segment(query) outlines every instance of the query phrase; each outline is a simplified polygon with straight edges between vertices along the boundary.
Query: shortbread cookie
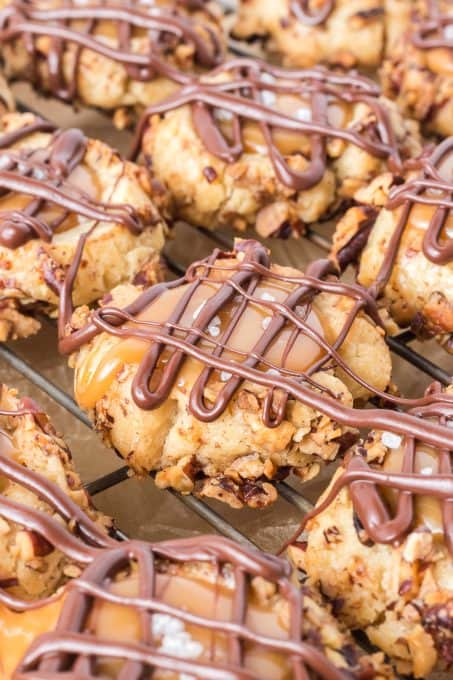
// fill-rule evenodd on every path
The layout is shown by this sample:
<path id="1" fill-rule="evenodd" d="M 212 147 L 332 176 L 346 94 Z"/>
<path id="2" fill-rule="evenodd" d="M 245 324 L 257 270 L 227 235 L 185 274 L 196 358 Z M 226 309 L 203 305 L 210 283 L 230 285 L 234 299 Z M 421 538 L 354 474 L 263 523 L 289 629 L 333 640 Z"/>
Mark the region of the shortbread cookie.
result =
<path id="1" fill-rule="evenodd" d="M 426 131 L 444 136 L 453 135 L 453 7 L 450 0 L 400 0 L 389 4 L 406 6 L 406 13 L 388 19 L 390 44 L 387 57 L 380 71 L 382 85 L 385 94 L 396 101 L 404 114 L 421 121 Z M 395 41 L 394 34 L 400 36 Z"/>
<path id="2" fill-rule="evenodd" d="M 130 2 L 126 0 L 113 0 L 103 3 L 81 0 L 0 0 L 0 48 L 8 77 L 29 81 L 39 90 L 70 102 L 79 102 L 115 113 L 115 123 L 122 128 L 128 123 L 127 111 L 141 109 L 165 97 L 176 85 L 186 83 L 192 74 L 214 68 L 223 57 L 225 49 L 220 20 L 221 13 L 211 2 L 185 0 L 158 0 L 151 2 Z"/>
<path id="3" fill-rule="evenodd" d="M 212 536 L 201 537 L 151 544 L 134 542 L 121 544 L 115 549 L 103 553 L 88 567 L 66 596 L 57 625 L 47 627 L 47 632 L 30 646 L 13 676 L 13 680 L 49 677 L 58 680 L 71 675 L 88 679 L 151 677 L 161 680 L 205 679 L 286 680 L 299 677 L 326 680 L 393 677 L 383 662 L 383 655 L 364 656 L 350 635 L 339 628 L 331 614 L 307 588 L 303 594 L 289 580 L 291 572 L 287 563 L 272 556 L 243 548 L 223 538 Z M 33 629 L 38 611 L 19 617 L 12 615 L 15 631 Z M 14 653 L 14 632 L 7 654 L 8 661 Z"/>
<path id="4" fill-rule="evenodd" d="M 72 289 L 74 305 L 92 303 L 120 283 L 131 280 L 139 273 L 141 280 L 153 282 L 160 276 L 160 251 L 164 243 L 166 225 L 156 206 L 165 206 L 165 194 L 160 187 L 154 188 L 146 171 L 124 160 L 114 151 L 100 141 L 87 139 L 80 130 L 72 129 L 63 131 L 31 114 L 12 114 L 0 116 L 0 340 L 29 336 L 39 328 L 39 322 L 28 313 L 36 309 L 55 317 L 59 303 L 65 304 L 64 288 L 69 278 L 74 279 Z"/>
<path id="5" fill-rule="evenodd" d="M 155 472 L 157 485 L 217 498 L 234 506 L 262 507 L 275 500 L 277 493 L 272 483 L 293 470 L 303 479 L 315 475 L 323 461 L 333 460 L 356 435 L 357 424 L 350 419 L 353 399 L 363 401 L 388 387 L 392 366 L 382 331 L 369 316 L 379 319 L 372 302 L 359 288 L 339 282 L 327 260 L 314 262 L 304 275 L 298 270 L 271 264 L 267 249 L 256 241 L 239 241 L 231 254 L 215 251 L 210 257 L 191 266 L 180 281 L 157 285 L 142 292 L 131 285 L 117 288 L 98 312 L 77 310 L 59 347 L 63 353 L 74 353 L 71 362 L 75 369 L 75 395 L 80 406 L 88 411 L 97 431 L 138 473 Z"/>
<path id="6" fill-rule="evenodd" d="M 141 150 L 153 176 L 167 187 L 171 195 L 173 214 L 196 225 L 212 229 L 225 224 L 241 230 L 254 226 L 261 237 L 302 235 L 307 224 L 327 218 L 356 195 L 357 191 L 384 170 L 400 168 L 403 159 L 419 153 L 420 149 L 416 125 L 402 119 L 393 103 L 379 96 L 379 88 L 372 81 L 354 74 L 340 75 L 321 68 L 303 71 L 280 69 L 260 61 L 237 59 L 226 63 L 210 75 L 184 86 L 163 102 L 148 109 L 139 126 L 134 152 Z"/>
<path id="7" fill-rule="evenodd" d="M 449 351 L 453 351 L 453 205 L 451 198 L 453 190 L 453 137 L 436 147 L 432 154 L 412 163 L 403 183 L 400 176 L 383 175 L 358 195 L 368 205 L 351 208 L 338 224 L 334 241 L 333 255 L 342 267 L 355 260 L 359 261 L 358 281 L 384 304 L 401 327 L 410 326 L 421 337 L 436 335 Z"/>
<path id="8" fill-rule="evenodd" d="M 309 582 L 317 585 L 332 602 L 340 618 L 350 627 L 364 630 L 373 644 L 381 648 L 395 664 L 399 674 L 425 678 L 434 670 L 452 671 L 453 632 L 451 625 L 453 618 L 453 476 L 451 438 L 449 448 L 435 448 L 427 442 L 428 433 L 436 419 L 447 425 L 453 425 L 453 389 L 443 395 L 436 390 L 417 411 L 425 418 L 426 436 L 402 438 L 389 431 L 373 431 L 362 445 L 356 448 L 335 476 L 331 484 L 306 522 L 303 540 L 289 549 L 292 557 L 309 574 Z"/>
<path id="9" fill-rule="evenodd" d="M 239 0 L 238 16 L 233 28 L 234 37 L 247 40 L 261 40 L 270 56 L 288 66 L 308 67 L 322 63 L 327 63 L 345 68 L 356 66 L 371 68 L 380 64 L 384 48 L 384 0 L 271 0 Z"/>

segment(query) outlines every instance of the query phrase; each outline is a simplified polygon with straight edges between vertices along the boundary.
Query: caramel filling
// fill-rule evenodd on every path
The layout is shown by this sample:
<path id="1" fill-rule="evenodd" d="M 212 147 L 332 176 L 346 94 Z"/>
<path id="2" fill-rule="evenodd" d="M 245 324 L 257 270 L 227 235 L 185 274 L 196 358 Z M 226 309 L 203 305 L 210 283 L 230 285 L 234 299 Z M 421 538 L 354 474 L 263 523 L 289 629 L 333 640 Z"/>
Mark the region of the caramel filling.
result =
<path id="1" fill-rule="evenodd" d="M 187 660 L 223 663 L 228 663 L 228 635 L 187 623 L 167 614 L 154 614 L 143 631 L 139 610 L 129 606 L 110 603 L 97 599 L 85 625 L 85 632 L 103 639 L 117 641 L 122 643 L 135 642 L 151 645 L 163 654 Z M 160 601 L 206 619 L 232 622 L 234 589 L 221 584 L 177 575 L 157 574 L 155 598 Z M 55 602 L 38 609 L 18 614 L 0 605 L 0 680 L 8 680 L 29 646 L 39 635 L 55 629 L 63 603 L 63 597 Z M 265 649 L 253 643 L 244 643 L 244 667 L 269 680 L 288 680 L 292 675 L 287 659 L 276 651 Z M 288 631 L 280 616 L 271 607 L 259 602 L 254 591 L 250 591 L 245 624 L 251 631 L 279 640 L 288 639 Z M 114 594 L 132 597 L 138 595 L 139 583 L 137 574 L 109 585 Z M 96 674 L 114 678 L 126 659 L 118 660 L 99 657 L 96 661 Z M 157 680 L 177 680 L 180 674 L 156 671 Z"/>
<path id="2" fill-rule="evenodd" d="M 10 680 L 15 669 L 30 645 L 38 636 L 55 628 L 62 606 L 63 598 L 58 600 L 39 609 L 27 611 L 22 613 L 12 611 L 0 604 L 0 680 Z"/>
<path id="3" fill-rule="evenodd" d="M 444 535 L 441 503 L 436 499 L 430 496 L 420 496 L 418 495 L 414 497 L 414 528 L 424 526 L 428 527 L 435 537 L 442 540 Z M 439 473 L 438 458 L 438 454 L 432 447 L 419 444 L 416 449 L 414 471 L 417 474 L 433 475 Z M 383 467 L 384 471 L 391 473 L 400 473 L 402 469 L 404 451 L 403 447 L 391 451 L 387 456 Z M 385 489 L 384 495 L 394 510 L 396 505 L 397 493 L 391 489 Z"/>
<path id="4" fill-rule="evenodd" d="M 189 660 L 228 663 L 228 635 L 186 623 L 167 615 L 155 614 L 147 632 L 148 642 L 152 638 L 158 650 L 165 654 Z M 182 576 L 158 574 L 156 581 L 156 598 L 165 603 L 180 608 L 189 613 L 213 620 L 232 621 L 234 589 L 218 584 Z M 145 641 L 138 611 L 130 607 L 107 603 L 97 603 L 91 615 L 87 628 L 102 638 L 124 642 L 131 641 Z M 269 680 L 286 680 L 292 676 L 287 660 L 280 653 L 246 643 L 244 650 L 244 667 Z M 278 639 L 288 639 L 288 632 L 275 611 L 259 602 L 251 590 L 248 603 L 245 625 L 254 632 Z M 112 585 L 112 590 L 119 594 L 133 596 L 138 593 L 138 580 L 135 576 Z M 116 677 L 121 663 L 105 659 L 99 661 L 97 672 L 112 677 Z M 178 680 L 179 674 L 157 671 L 156 679 Z"/>
<path id="5" fill-rule="evenodd" d="M 441 47 L 428 50 L 426 57 L 427 65 L 430 70 L 441 75 L 449 76 L 453 76 L 453 48 Z"/>
<path id="6" fill-rule="evenodd" d="M 283 113 L 299 119 L 303 122 L 312 122 L 312 109 L 309 100 L 292 94 L 278 94 L 270 90 L 262 92 L 262 103 Z M 272 140 L 276 147 L 284 156 L 299 153 L 310 156 L 311 147 L 310 137 L 304 134 L 281 129 L 273 129 L 272 134 Z M 241 125 L 243 142 L 245 152 L 252 153 L 267 154 L 266 142 L 259 124 L 246 119 Z M 328 104 L 327 119 L 329 125 L 336 128 L 345 128 L 350 117 L 350 108 L 348 104 L 339 100 L 333 100 Z M 231 143 L 233 140 L 231 116 L 226 112 L 219 112 L 217 120 L 224 135 Z"/>
<path id="7" fill-rule="evenodd" d="M 83 408 L 92 408 L 107 391 L 123 365 L 140 363 L 152 342 L 131 338 L 122 339 L 103 335 L 102 341 L 96 343 L 78 368 L 76 378 L 76 399 Z M 262 281 L 252 294 L 260 303 L 249 302 L 227 341 L 222 357 L 240 363 L 252 350 L 272 320 L 272 311 L 265 302 L 283 302 L 292 289 L 292 285 L 279 281 Z M 264 356 L 265 360 L 277 366 L 302 373 L 322 357 L 323 352 L 317 343 L 300 332 L 292 344 L 294 327 L 287 324 L 275 338 Z M 137 318 L 146 321 L 158 322 L 149 328 L 150 333 L 164 331 L 166 321 L 186 290 L 187 283 L 175 289 L 167 290 L 142 313 Z M 200 340 L 197 347 L 211 354 L 215 342 L 219 342 L 225 329 L 230 323 L 242 300 L 236 297 L 222 308 L 204 331 L 207 337 Z M 207 302 L 218 290 L 220 286 L 215 280 L 209 280 L 200 284 L 190 299 L 177 325 L 190 330 Z M 193 383 L 202 368 L 199 362 L 187 357 L 180 375 L 180 380 L 175 383 L 187 386 Z M 294 312 L 322 337 L 324 336 L 322 324 L 314 309 L 296 307 Z M 159 380 L 159 369 L 163 368 L 169 356 L 169 350 L 164 350 L 153 379 Z M 186 336 L 185 332 L 176 330 L 174 336 L 182 338 Z M 266 371 L 270 368 L 262 363 L 260 369 Z M 229 376 L 220 375 L 220 381 L 227 380 Z"/>
<path id="8" fill-rule="evenodd" d="M 24 194 L 17 194 L 9 192 L 5 195 L 0 197 L 0 223 L 2 218 L 2 213 L 6 214 L 15 211 L 31 215 L 50 226 L 56 224 L 54 232 L 59 233 L 73 229 L 81 225 L 87 219 L 75 212 L 68 212 L 63 208 L 51 203 L 42 202 Z M 65 191 L 70 196 L 72 188 L 94 201 L 102 200 L 102 188 L 96 173 L 85 165 L 79 163 L 64 181 Z"/>
<path id="9" fill-rule="evenodd" d="M 420 203 L 413 204 L 408 221 L 408 228 L 416 229 L 424 233 L 428 228 L 435 215 L 437 208 L 436 206 Z M 449 211 L 447 214 L 440 232 L 439 239 L 439 243 L 442 244 L 453 238 L 453 211 Z M 428 198 L 431 194 L 432 197 L 439 198 L 439 194 L 429 191 L 425 194 Z"/>

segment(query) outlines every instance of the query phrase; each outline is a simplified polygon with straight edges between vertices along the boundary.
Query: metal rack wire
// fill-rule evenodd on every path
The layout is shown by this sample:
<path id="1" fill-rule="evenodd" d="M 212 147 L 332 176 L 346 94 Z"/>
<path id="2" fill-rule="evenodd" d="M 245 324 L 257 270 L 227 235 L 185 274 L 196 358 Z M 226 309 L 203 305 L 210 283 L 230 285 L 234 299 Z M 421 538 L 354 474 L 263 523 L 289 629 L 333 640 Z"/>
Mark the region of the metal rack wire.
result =
<path id="1" fill-rule="evenodd" d="M 30 362 L 21 357 L 11 346 L 0 343 L 0 359 L 24 377 L 84 425 L 91 428 L 90 421 L 77 405 L 71 396 L 35 369 Z M 413 349 L 411 345 L 415 338 L 408 330 L 395 337 L 390 337 L 386 340 L 392 352 L 429 377 L 448 385 L 452 380 L 447 371 Z M 166 490 L 175 497 L 175 499 L 204 520 L 216 531 L 245 545 L 255 545 L 252 540 L 230 524 L 222 515 L 209 504 L 193 496 L 183 496 L 170 490 Z M 114 471 L 99 477 L 86 484 L 86 489 L 93 496 L 122 484 L 131 476 L 127 466 L 123 466 Z M 281 497 L 295 508 L 300 516 L 312 507 L 311 502 L 304 497 L 302 487 L 298 489 L 286 482 L 279 482 L 278 489 Z M 232 241 L 226 234 L 214 233 L 188 226 L 201 236 L 207 253 L 211 251 L 214 246 L 231 247 Z M 329 240 L 316 229 L 311 228 L 304 237 L 317 247 L 321 255 L 329 250 Z M 167 264 L 172 273 L 181 274 L 185 268 L 166 253 Z M 232 51 L 248 54 L 247 50 L 239 49 L 236 42 L 232 46 Z M 125 534 L 119 528 L 116 535 L 120 538 L 125 538 Z M 21 106 L 21 110 L 29 110 L 28 107 Z"/>

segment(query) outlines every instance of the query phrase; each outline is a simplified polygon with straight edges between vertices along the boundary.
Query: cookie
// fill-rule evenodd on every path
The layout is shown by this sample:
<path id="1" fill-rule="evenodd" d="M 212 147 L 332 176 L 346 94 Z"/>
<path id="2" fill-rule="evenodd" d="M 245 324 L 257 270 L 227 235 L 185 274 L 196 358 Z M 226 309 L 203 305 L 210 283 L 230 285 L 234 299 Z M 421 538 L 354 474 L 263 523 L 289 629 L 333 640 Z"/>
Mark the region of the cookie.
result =
<path id="1" fill-rule="evenodd" d="M 453 351 L 453 216 L 451 197 L 453 186 L 453 138 L 450 138 L 409 166 L 404 179 L 388 174 L 378 178 L 358 195 L 364 205 L 351 208 L 337 225 L 332 255 L 342 266 L 358 260 L 358 282 L 369 289 L 370 293 L 381 301 L 401 328 L 410 326 L 420 338 L 436 336 L 448 351 Z"/>
<path id="2" fill-rule="evenodd" d="M 399 674 L 425 678 L 433 671 L 451 671 L 453 642 L 451 623 L 453 612 L 453 476 L 451 443 L 445 447 L 437 447 L 427 440 L 433 423 L 439 420 L 446 426 L 453 424 L 453 389 L 441 394 L 438 384 L 425 397 L 412 405 L 425 427 L 417 436 L 397 437 L 393 431 L 372 431 L 362 446 L 358 446 L 340 468 L 316 508 L 305 521 L 303 541 L 289 549 L 293 560 L 308 573 L 310 584 L 316 584 L 334 605 L 335 611 L 347 626 L 364 630 L 372 643 L 383 650 L 395 665 Z"/>
<path id="3" fill-rule="evenodd" d="M 453 10 L 450 0 L 403 0 L 403 2 L 389 2 L 390 6 L 400 6 L 396 17 L 388 16 L 389 38 L 388 54 L 380 70 L 380 77 L 384 93 L 389 97 L 395 100 L 405 115 L 420 121 L 426 133 L 434 133 L 445 137 L 453 134 Z"/>
<path id="4" fill-rule="evenodd" d="M 354 67 L 373 68 L 380 64 L 384 48 L 385 33 L 384 0 L 274 0 L 270 2 L 263 0 L 240 0 L 236 22 L 233 27 L 233 37 L 250 41 L 260 40 L 269 56 L 287 66 L 308 67 L 323 63 L 338 66 L 347 69 Z"/>
<path id="5" fill-rule="evenodd" d="M 351 636 L 338 626 L 330 612 L 319 603 L 319 598 L 307 589 L 303 594 L 290 581 L 291 571 L 287 563 L 272 556 L 243 548 L 223 538 L 214 536 L 198 536 L 193 538 L 152 544 L 127 542 L 98 556 L 66 595 L 58 622 L 30 646 L 12 678 L 25 680 L 46 673 L 57 679 L 71 673 L 87 678 L 147 677 L 151 672 L 156 679 L 209 678 L 243 678 L 249 680 L 281 680 L 299 677 L 341 680 L 346 677 L 392 677 L 380 654 L 366 656 L 361 653 Z M 23 629 L 33 624 L 36 613 L 31 612 L 17 623 Z"/>
<path id="6" fill-rule="evenodd" d="M 126 0 L 114 0 L 104 3 L 59 0 L 50 3 L 45 0 L 35 0 L 30 3 L 19 0 L 0 0 L 0 46 L 8 78 L 30 81 L 38 90 L 72 103 L 78 102 L 114 113 L 116 126 L 125 127 L 130 121 L 129 112 L 137 111 L 165 97 L 178 84 L 187 82 L 191 74 L 213 68 L 224 57 L 225 43 L 220 22 L 221 13 L 213 3 L 187 0 L 159 0 L 149 3 L 131 3 Z"/>
<path id="7" fill-rule="evenodd" d="M 167 228 L 157 206 L 165 207 L 165 195 L 160 187 L 155 190 L 146 171 L 124 160 L 104 143 L 86 138 L 79 129 L 60 130 L 32 114 L 11 113 L 0 116 L 0 146 L 1 150 L 0 188 L 0 340 L 29 336 L 39 329 L 40 323 L 30 312 L 38 310 L 51 316 L 57 315 L 59 304 L 68 304 L 63 290 L 71 278 L 74 304 L 87 304 L 95 301 L 119 283 L 132 280 L 137 274 L 144 280 L 155 281 L 160 275 L 160 251 L 163 246 Z"/>
<path id="8" fill-rule="evenodd" d="M 381 97 L 377 84 L 356 74 L 342 75 L 320 67 L 309 70 L 282 69 L 252 59 L 237 59 L 227 62 L 209 75 L 181 88 L 163 102 L 149 108 L 142 118 L 136 137 L 134 155 L 141 150 L 153 176 L 165 185 L 172 199 L 171 210 L 174 216 L 210 230 L 226 224 L 242 231 L 249 227 L 255 228 L 260 237 L 302 235 L 309 224 L 332 216 L 376 176 L 389 168 L 400 168 L 403 160 L 420 152 L 417 125 L 402 119 L 393 103 Z"/>
<path id="9" fill-rule="evenodd" d="M 75 397 L 81 407 L 86 409 L 105 442 L 119 452 L 137 473 L 155 472 L 158 486 L 213 497 L 235 506 L 263 507 L 275 500 L 277 493 L 272 483 L 293 470 L 304 479 L 314 476 L 323 462 L 333 460 L 356 435 L 357 424 L 350 417 L 352 404 L 386 390 L 391 377 L 391 362 L 381 329 L 370 316 L 379 317 L 359 288 L 340 283 L 327 259 L 312 264 L 306 273 L 272 264 L 267 249 L 256 241 L 238 241 L 233 252 L 215 252 L 205 260 L 193 264 L 182 279 L 140 291 L 132 286 L 118 287 L 99 311 L 77 310 L 59 347 L 62 352 L 70 355 L 75 371 Z"/>

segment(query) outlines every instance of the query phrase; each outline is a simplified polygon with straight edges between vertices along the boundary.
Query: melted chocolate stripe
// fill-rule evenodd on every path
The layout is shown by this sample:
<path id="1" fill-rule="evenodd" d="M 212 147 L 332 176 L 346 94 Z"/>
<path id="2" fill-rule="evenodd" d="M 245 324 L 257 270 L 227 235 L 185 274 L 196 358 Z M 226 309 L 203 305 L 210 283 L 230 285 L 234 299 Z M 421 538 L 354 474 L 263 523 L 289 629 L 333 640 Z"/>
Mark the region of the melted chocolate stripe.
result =
<path id="1" fill-rule="evenodd" d="M 323 2 L 317 11 L 312 12 L 310 8 L 310 0 L 290 0 L 290 8 L 292 13 L 296 18 L 299 21 L 308 26 L 314 26 L 319 25 L 325 22 L 333 11 L 335 0 L 323 0 Z"/>
<path id="2" fill-rule="evenodd" d="M 209 35 L 209 41 L 197 30 L 197 26 L 191 19 L 177 13 L 153 5 L 148 12 L 126 4 L 89 4 L 82 7 L 71 0 L 62 7 L 41 9 L 32 3 L 14 2 L 0 13 L 0 40 L 6 44 L 22 37 L 31 58 L 35 81 L 39 85 L 40 77 L 36 65 L 39 55 L 36 44 L 36 37 L 43 35 L 52 37 L 47 59 L 50 89 L 56 96 L 69 101 L 76 95 L 82 49 L 87 49 L 122 64 L 132 79 L 147 82 L 162 74 L 175 82 L 185 83 L 190 77 L 176 68 L 159 52 L 161 39 L 170 36 L 193 46 L 197 63 L 204 68 L 212 68 L 218 63 L 223 51 L 219 38 L 208 24 L 198 23 Z M 92 35 L 99 21 L 110 21 L 116 26 L 118 47 L 111 47 L 96 36 Z M 133 28 L 146 31 L 149 49 L 142 53 L 132 51 Z M 67 43 L 77 46 L 71 73 L 68 78 L 64 77 L 63 62 Z M 80 31 L 74 27 L 72 22 L 87 21 Z"/>
<path id="3" fill-rule="evenodd" d="M 422 23 L 418 29 L 412 34 L 411 39 L 414 46 L 421 50 L 441 48 L 453 49 L 453 40 L 446 35 L 445 27 L 453 25 L 453 17 L 440 15 L 436 18 Z"/>
<path id="4" fill-rule="evenodd" d="M 32 238 L 40 238 L 46 241 L 51 241 L 54 233 L 71 213 L 99 222 L 106 222 L 122 224 L 135 234 L 140 233 L 144 227 L 139 216 L 131 206 L 118 204 L 107 204 L 90 198 L 70 182 L 69 176 L 82 161 L 86 151 L 87 141 L 80 130 L 55 131 L 55 127 L 39 119 L 31 124 L 0 136 L 0 180 L 0 195 L 22 194 L 31 198 L 27 206 L 18 210 L 0 210 L 0 245 L 13 249 L 20 247 Z M 29 149 L 24 145 L 20 149 L 11 150 L 6 147 L 23 141 L 36 132 L 54 132 L 47 146 Z M 48 203 L 62 209 L 61 215 L 50 222 L 45 222 L 40 213 Z"/>
<path id="5" fill-rule="evenodd" d="M 139 122 L 131 151 L 131 157 L 135 158 L 140 151 L 142 138 L 151 116 L 164 114 L 185 105 L 191 105 L 193 122 L 197 133 L 208 151 L 226 163 L 234 163 L 244 151 L 241 123 L 246 120 L 256 122 L 262 131 L 270 159 L 277 177 L 284 185 L 298 191 L 309 189 L 317 184 L 324 175 L 327 164 L 326 146 L 328 139 L 335 138 L 357 146 L 377 158 L 388 159 L 392 169 L 401 170 L 401 161 L 391 123 L 385 108 L 380 102 L 376 86 L 364 78 L 352 76 L 345 80 L 321 68 L 295 71 L 275 68 L 258 61 L 239 59 L 226 63 L 203 78 L 193 79 L 162 102 L 148 108 Z M 351 103 L 362 102 L 369 106 L 376 118 L 371 135 L 350 128 L 335 127 L 328 122 L 328 108 L 330 99 Z M 273 130 L 286 130 L 306 135 L 310 138 L 311 150 L 308 167 L 303 172 L 295 171 L 279 150 L 273 138 Z M 262 93 L 268 91 L 278 94 L 292 94 L 309 100 L 311 120 L 306 122 L 296 116 L 286 114 L 264 104 L 262 100 Z M 227 112 L 232 116 L 233 144 L 227 142 L 215 117 L 218 110 Z M 230 75 L 231 80 L 213 81 L 221 74 Z"/>
<path id="6" fill-rule="evenodd" d="M 443 425 L 425 422 L 420 416 L 428 408 L 435 414 L 452 403 L 452 397 L 429 394 L 424 398 L 416 400 L 401 400 L 385 394 L 386 400 L 412 409 L 406 413 L 399 413 L 386 409 L 366 410 L 347 408 L 324 392 L 318 393 L 303 383 L 303 375 L 298 381 L 277 370 L 271 376 L 257 369 L 257 360 L 282 329 L 280 318 L 288 322 L 288 311 L 285 306 L 277 308 L 282 315 L 274 314 L 273 320 L 247 358 L 242 362 L 222 358 L 222 351 L 228 347 L 227 340 L 239 320 L 239 315 L 234 316 L 222 331 L 217 351 L 212 353 L 197 346 L 201 335 L 212 320 L 235 293 L 240 303 L 247 297 L 247 288 L 256 276 L 257 281 L 268 276 L 278 281 L 281 275 L 271 273 L 263 259 L 267 253 L 262 245 L 252 241 L 244 241 L 237 246 L 236 254 L 241 253 L 244 260 L 233 269 L 231 278 L 224 281 L 213 296 L 207 300 L 192 328 L 183 328 L 185 334 L 182 338 L 172 334 L 196 287 L 206 277 L 206 270 L 213 266 L 213 257 L 189 269 L 186 277 L 170 286 L 174 288 L 184 282 L 192 282 L 167 323 L 155 324 L 135 319 L 136 328 L 124 325 L 125 320 L 141 312 L 168 288 L 165 284 L 150 288 L 124 311 L 110 307 L 93 312 L 91 321 L 83 328 L 60 340 L 60 352 L 71 353 L 103 331 L 118 337 L 136 337 L 150 342 L 150 348 L 139 366 L 132 385 L 133 399 L 142 408 L 154 409 L 164 402 L 176 380 L 184 358 L 189 356 L 199 360 L 204 368 L 227 372 L 233 376 L 217 397 L 209 411 L 204 406 L 203 399 L 206 371 L 192 388 L 189 400 L 189 409 L 196 418 L 203 421 L 214 420 L 224 411 L 236 390 L 245 379 L 273 391 L 277 386 L 285 394 L 308 405 L 344 425 L 355 427 L 381 428 L 403 435 L 417 434 L 434 446 L 448 446 L 451 440 L 451 429 Z M 290 280 L 297 286 L 291 295 L 302 303 L 304 294 L 318 294 L 323 288 L 323 283 L 315 279 L 312 292 L 307 287 L 307 279 L 282 276 L 281 280 Z M 174 349 L 152 392 L 149 387 L 158 361 L 164 348 Z M 263 417 L 266 424 L 273 427 L 284 418 L 284 409 L 275 420 L 270 414 L 272 399 L 267 397 Z M 355 317 L 362 305 L 356 305 L 338 334 L 341 343 L 351 327 Z M 349 296 L 351 288 L 336 281 L 336 293 Z M 220 255 L 215 251 L 215 262 L 221 260 Z M 320 271 L 324 270 L 326 264 L 322 261 Z M 357 289 L 353 289 L 352 295 L 357 295 Z M 366 295 L 362 300 L 370 302 Z M 303 286 L 296 288 L 301 280 Z"/>

